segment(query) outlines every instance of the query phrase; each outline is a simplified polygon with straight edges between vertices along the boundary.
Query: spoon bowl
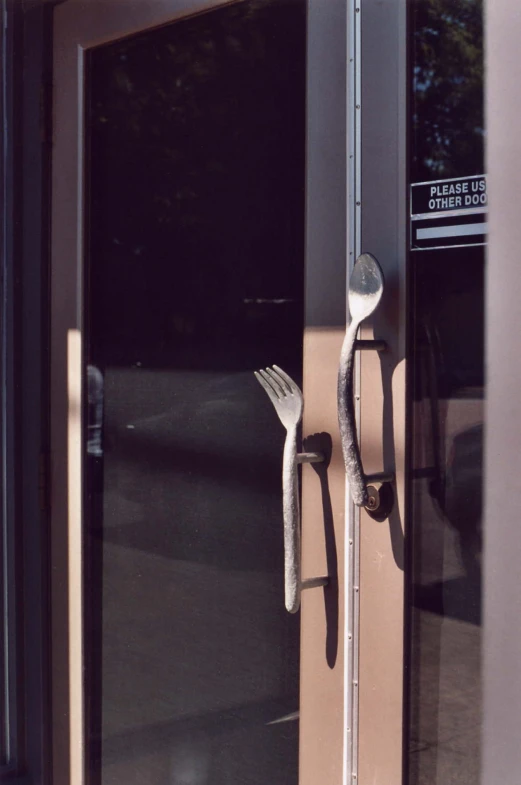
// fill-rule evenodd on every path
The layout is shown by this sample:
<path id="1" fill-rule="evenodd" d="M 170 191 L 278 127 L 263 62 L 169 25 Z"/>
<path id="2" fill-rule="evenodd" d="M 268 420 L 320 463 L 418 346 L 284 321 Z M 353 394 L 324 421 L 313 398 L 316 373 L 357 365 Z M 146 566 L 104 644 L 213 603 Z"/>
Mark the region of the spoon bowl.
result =
<path id="1" fill-rule="evenodd" d="M 363 253 L 358 258 L 354 266 L 349 283 L 348 300 L 352 323 L 359 324 L 373 313 L 379 305 L 384 290 L 384 275 L 377 260 L 369 253 Z"/>

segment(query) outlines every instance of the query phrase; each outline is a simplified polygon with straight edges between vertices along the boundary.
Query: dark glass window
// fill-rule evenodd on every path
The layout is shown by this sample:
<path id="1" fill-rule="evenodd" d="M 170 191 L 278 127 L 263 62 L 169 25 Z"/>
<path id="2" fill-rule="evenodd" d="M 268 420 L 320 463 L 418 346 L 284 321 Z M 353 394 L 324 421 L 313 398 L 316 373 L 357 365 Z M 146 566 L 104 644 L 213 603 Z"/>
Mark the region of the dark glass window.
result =
<path id="1" fill-rule="evenodd" d="M 282 530 L 280 524 L 280 459 L 283 435 L 252 372 L 277 360 L 296 380 L 302 377 L 304 254 L 305 3 L 292 0 L 250 1 L 212 11 L 94 49 L 88 58 L 87 127 L 86 367 L 88 408 L 86 440 L 86 615 L 89 772 L 95 783 L 182 782 L 233 785 L 289 785 L 297 782 L 298 736 L 299 622 L 284 611 Z"/>
<path id="2" fill-rule="evenodd" d="M 411 0 L 409 10 L 410 79 L 409 114 L 409 170 L 414 214 L 415 183 L 425 183 L 438 202 L 424 208 L 428 216 L 411 221 L 412 250 L 409 254 L 412 364 L 410 509 L 408 527 L 409 554 L 410 644 L 407 674 L 410 712 L 408 730 L 408 768 L 410 785 L 479 782 L 480 776 L 481 687 L 480 682 L 481 638 L 482 466 L 483 456 L 484 344 L 484 271 L 487 216 L 485 196 L 471 217 L 463 197 L 477 193 L 484 168 L 483 23 L 481 0 Z M 414 243 L 422 226 L 424 243 Z M 458 194 L 461 200 L 442 201 Z"/>

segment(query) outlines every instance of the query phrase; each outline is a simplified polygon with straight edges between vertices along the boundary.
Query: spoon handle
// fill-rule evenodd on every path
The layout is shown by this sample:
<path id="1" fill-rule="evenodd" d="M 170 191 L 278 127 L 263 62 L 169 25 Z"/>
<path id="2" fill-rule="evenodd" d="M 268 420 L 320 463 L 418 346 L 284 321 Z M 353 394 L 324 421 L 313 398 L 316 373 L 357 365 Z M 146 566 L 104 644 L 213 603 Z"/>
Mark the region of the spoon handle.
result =
<path id="1" fill-rule="evenodd" d="M 341 442 L 345 468 L 352 498 L 356 506 L 365 506 L 368 501 L 368 495 L 366 483 L 364 476 L 357 436 L 355 412 L 353 393 L 354 371 L 354 359 L 356 347 L 356 338 L 360 323 L 353 320 L 347 328 L 342 347 L 339 366 L 337 393 L 339 427 L 341 436 Z"/>

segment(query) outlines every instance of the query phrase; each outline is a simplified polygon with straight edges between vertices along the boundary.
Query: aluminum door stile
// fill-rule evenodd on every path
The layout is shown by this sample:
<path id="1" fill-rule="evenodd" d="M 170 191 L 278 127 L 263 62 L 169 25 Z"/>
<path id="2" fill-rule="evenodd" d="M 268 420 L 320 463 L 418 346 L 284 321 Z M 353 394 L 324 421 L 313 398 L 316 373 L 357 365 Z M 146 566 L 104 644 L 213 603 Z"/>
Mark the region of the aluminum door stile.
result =
<path id="1" fill-rule="evenodd" d="M 361 30 L 361 97 L 356 110 L 361 114 L 360 161 L 361 196 L 360 251 L 374 254 L 382 267 L 386 282 L 386 292 L 377 313 L 363 326 L 361 338 L 383 339 L 389 345 L 386 353 L 363 352 L 360 361 L 360 441 L 364 470 L 368 472 L 396 472 L 395 503 L 389 519 L 378 523 L 363 509 L 360 516 L 360 571 L 358 771 L 356 780 L 363 785 L 402 785 L 403 758 L 404 579 L 405 458 L 406 454 L 406 217 L 406 161 L 407 9 L 405 0 L 393 3 L 365 0 L 358 4 Z"/>
<path id="2" fill-rule="evenodd" d="M 346 476 L 345 480 L 346 488 L 346 525 L 345 529 L 346 545 L 344 558 L 345 572 L 345 599 L 346 607 L 344 628 L 346 637 L 344 661 L 344 783 L 356 782 L 358 773 L 359 665 L 360 578 L 360 510 L 352 502 Z M 362 87 L 361 56 L 361 1 L 350 0 L 348 7 L 347 32 L 348 36 L 347 55 L 347 66 L 348 80 L 346 113 L 347 123 L 346 146 L 348 170 L 347 191 L 347 268 L 349 281 L 355 261 L 361 253 L 362 182 L 361 177 L 361 91 Z M 359 352 L 355 357 L 355 377 L 354 381 L 355 413 L 358 429 L 360 425 L 360 401 L 361 357 Z M 346 282 L 346 322 L 350 319 L 347 292 L 348 287 Z"/>
<path id="3" fill-rule="evenodd" d="M 310 465 L 303 466 L 302 511 L 303 579 L 326 574 L 330 576 L 329 585 L 323 589 L 305 591 L 302 596 L 299 785 L 314 785 L 318 782 L 341 785 L 344 775 L 345 708 L 345 676 L 344 672 L 345 614 L 344 551 L 346 523 L 345 477 L 337 424 L 336 383 L 339 356 L 345 327 L 346 246 L 347 226 L 346 94 L 347 8 L 344 0 L 308 0 L 307 83 L 306 271 L 304 355 L 304 406 L 303 435 L 327 434 L 331 441 L 331 458 L 326 474 Z"/>
<path id="4" fill-rule="evenodd" d="M 520 406 L 521 366 L 517 341 L 521 290 L 521 278 L 518 261 L 521 238 L 519 207 L 521 196 L 521 180 L 518 174 L 521 159 L 519 70 L 521 62 L 519 43 L 521 32 L 521 9 L 513 0 L 486 1 L 485 10 L 487 164 L 490 198 L 490 227 L 486 280 L 485 320 L 487 393 L 485 417 L 485 509 L 483 666 L 484 716 L 482 743 L 483 758 L 482 783 L 518 781 L 521 768 L 521 749 L 518 730 L 521 723 L 521 681 L 519 677 L 519 664 L 521 660 L 521 631 L 517 622 L 521 608 L 519 585 L 519 566 L 521 558 L 521 544 L 517 492 L 521 462 L 521 410 Z"/>

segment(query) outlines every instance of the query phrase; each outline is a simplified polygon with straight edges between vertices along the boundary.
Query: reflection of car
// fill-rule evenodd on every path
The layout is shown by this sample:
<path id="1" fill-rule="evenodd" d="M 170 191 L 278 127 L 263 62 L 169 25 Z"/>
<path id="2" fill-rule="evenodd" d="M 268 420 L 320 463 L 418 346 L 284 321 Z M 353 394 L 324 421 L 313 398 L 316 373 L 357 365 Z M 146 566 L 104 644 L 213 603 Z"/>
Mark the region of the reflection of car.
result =
<path id="1" fill-rule="evenodd" d="M 483 439 L 483 424 L 477 424 L 456 434 L 453 439 L 446 468 L 444 506 L 444 512 L 451 526 L 458 532 L 462 559 L 467 572 L 478 570 L 482 544 L 482 510 L 483 506 L 482 489 Z"/>
<path id="2" fill-rule="evenodd" d="M 89 364 L 87 367 L 87 389 L 88 405 L 87 428 L 87 454 L 95 457 L 99 457 L 103 456 L 102 441 L 103 407 L 103 390 L 104 382 L 102 372 L 96 367 Z"/>

